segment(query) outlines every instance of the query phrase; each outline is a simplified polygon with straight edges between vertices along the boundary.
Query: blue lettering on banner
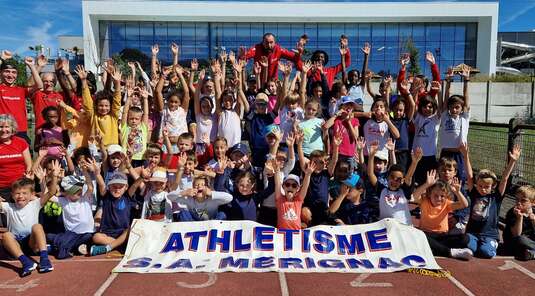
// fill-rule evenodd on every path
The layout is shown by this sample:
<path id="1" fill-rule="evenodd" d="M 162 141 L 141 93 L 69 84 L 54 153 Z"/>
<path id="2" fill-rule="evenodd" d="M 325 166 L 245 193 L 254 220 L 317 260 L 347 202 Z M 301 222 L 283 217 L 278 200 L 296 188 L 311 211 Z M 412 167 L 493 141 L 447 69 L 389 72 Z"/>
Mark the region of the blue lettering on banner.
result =
<path id="1" fill-rule="evenodd" d="M 305 259 L 305 263 L 307 268 L 315 268 L 316 266 L 316 265 L 313 258 L 306 257 Z"/>
<path id="2" fill-rule="evenodd" d="M 283 236 L 283 246 L 285 251 L 289 251 L 293 250 L 293 235 L 299 233 L 299 230 L 289 229 L 278 229 L 278 233 L 281 233 Z"/>
<path id="3" fill-rule="evenodd" d="M 274 267 L 275 265 L 274 261 L 274 257 L 259 257 L 253 260 L 253 267 L 256 268 L 262 269 L 263 268 L 267 268 Z"/>
<path id="4" fill-rule="evenodd" d="M 365 245 L 362 236 L 359 232 L 358 234 L 354 234 L 350 236 L 350 241 L 348 241 L 346 235 L 335 235 L 338 247 L 338 254 L 343 255 L 354 255 L 355 253 L 360 254 L 365 252 Z"/>
<path id="5" fill-rule="evenodd" d="M 230 246 L 230 230 L 227 230 L 223 231 L 223 235 L 222 237 L 218 237 L 218 230 L 216 229 L 212 229 L 209 233 L 208 242 L 208 246 L 207 251 L 209 252 L 213 252 L 216 250 L 216 246 L 220 244 L 220 252 L 226 253 L 229 252 Z"/>
<path id="6" fill-rule="evenodd" d="M 129 260 L 125 265 L 122 266 L 125 268 L 141 268 L 149 266 L 152 259 L 147 257 L 141 257 L 143 258 L 138 258 Z"/>
<path id="7" fill-rule="evenodd" d="M 222 258 L 220 261 L 219 268 L 225 268 L 229 266 L 233 267 L 242 268 L 240 269 L 248 268 L 249 260 L 250 259 L 241 258 L 234 261 L 234 259 L 232 256 L 228 256 L 230 257 Z"/>
<path id="8" fill-rule="evenodd" d="M 372 252 L 378 251 L 389 250 L 391 249 L 391 244 L 388 240 L 386 227 L 382 229 L 367 231 L 366 234 L 369 250 Z"/>
<path id="9" fill-rule="evenodd" d="M 382 258 L 379 258 L 379 262 L 378 267 L 381 269 L 394 268 L 398 268 L 402 266 L 403 265 L 399 263 L 392 260 L 392 259 L 384 257 L 380 257 Z"/>
<path id="10" fill-rule="evenodd" d="M 367 269 L 373 269 L 374 267 L 370 260 L 366 259 L 361 259 L 361 260 L 350 258 L 351 259 L 346 259 L 346 262 L 350 269 L 355 269 L 359 268 L 359 266 L 363 267 Z"/>
<path id="11" fill-rule="evenodd" d="M 233 250 L 234 252 L 249 251 L 251 248 L 251 244 L 249 243 L 244 244 L 243 241 L 243 230 L 239 229 L 241 230 L 237 230 L 234 232 L 233 241 L 234 241 L 233 246 Z"/>
<path id="12" fill-rule="evenodd" d="M 194 232 L 188 232 L 184 234 L 185 239 L 186 238 L 190 238 L 189 249 L 189 251 L 196 251 L 199 249 L 198 248 L 200 237 L 206 237 L 207 235 L 207 231 L 196 231 Z"/>
<path id="13" fill-rule="evenodd" d="M 411 264 L 411 261 L 413 261 L 420 264 L 417 264 L 416 267 L 418 267 L 422 268 L 426 266 L 426 262 L 425 259 L 419 256 L 415 255 L 411 255 L 404 257 L 401 261 L 404 265 L 411 266 L 415 266 Z"/>
<path id="14" fill-rule="evenodd" d="M 279 267 L 282 268 L 287 268 L 291 267 L 299 269 L 303 269 L 302 263 L 301 259 L 297 258 L 279 258 Z"/>
<path id="15" fill-rule="evenodd" d="M 306 229 L 302 230 L 302 252 L 310 252 L 310 243 L 309 239 L 310 231 L 311 230 Z"/>
<path id="16" fill-rule="evenodd" d="M 318 265 L 321 267 L 326 268 L 338 268 L 342 269 L 345 268 L 344 264 L 341 260 L 335 259 L 323 259 L 318 261 Z"/>
<path id="17" fill-rule="evenodd" d="M 273 251 L 274 247 L 273 240 L 274 228 L 272 227 L 254 227 L 253 233 L 254 241 L 254 248 L 255 250 L 266 251 Z"/>
<path id="18" fill-rule="evenodd" d="M 190 260 L 188 259 L 180 259 L 178 260 L 166 268 L 168 269 L 185 268 L 191 269 L 193 268 Z"/>
<path id="19" fill-rule="evenodd" d="M 334 250 L 335 246 L 333 241 L 331 240 L 332 236 L 331 234 L 325 231 L 320 230 L 316 230 L 314 233 L 314 238 L 317 242 L 318 243 L 314 244 L 314 248 L 317 252 L 327 254 L 325 253 L 329 253 Z"/>
<path id="20" fill-rule="evenodd" d="M 169 237 L 169 238 L 164 247 L 160 253 L 166 253 L 172 251 L 179 252 L 184 250 L 184 248 L 181 233 L 172 233 Z"/>

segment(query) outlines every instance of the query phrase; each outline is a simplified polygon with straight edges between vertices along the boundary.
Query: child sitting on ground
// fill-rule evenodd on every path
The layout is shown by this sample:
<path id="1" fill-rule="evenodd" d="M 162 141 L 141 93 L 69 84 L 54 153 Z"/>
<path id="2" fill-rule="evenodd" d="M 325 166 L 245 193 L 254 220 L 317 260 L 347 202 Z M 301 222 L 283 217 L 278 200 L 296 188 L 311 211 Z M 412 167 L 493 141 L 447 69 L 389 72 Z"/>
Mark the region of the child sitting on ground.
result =
<path id="1" fill-rule="evenodd" d="M 508 180 L 516 162 L 520 156 L 521 152 L 520 146 L 515 145 L 509 153 L 509 161 L 501 176 L 501 180 L 496 191 L 497 178 L 494 172 L 485 169 L 480 170 L 476 177 L 476 182 L 474 185 L 472 180 L 467 180 L 467 185 L 471 202 L 471 209 L 466 231 L 470 240 L 468 246 L 477 257 L 486 258 L 493 258 L 496 254 L 499 239 L 498 224 L 500 207 L 507 187 Z"/>
<path id="2" fill-rule="evenodd" d="M 107 184 L 104 181 L 100 174 L 97 174 L 97 181 L 100 194 L 102 197 L 102 218 L 99 231 L 93 235 L 93 240 L 94 244 L 90 250 L 90 255 L 94 256 L 107 253 L 116 248 L 123 245 L 126 242 L 131 220 L 131 209 L 135 203 L 130 202 L 134 192 L 127 192 L 128 188 L 128 181 L 127 177 L 124 173 L 118 172 L 111 176 Z"/>
<path id="3" fill-rule="evenodd" d="M 515 194 L 516 202 L 515 206 L 508 211 L 506 217 L 506 224 L 503 236 L 505 249 L 512 253 L 516 259 L 524 261 L 535 259 L 535 216 L 533 208 L 535 205 L 535 188 L 528 185 L 518 187 Z"/>
<path id="4" fill-rule="evenodd" d="M 8 254 L 17 258 L 22 263 L 21 278 L 30 275 L 32 271 L 37 268 L 37 264 L 22 251 L 38 253 L 40 257 L 39 272 L 43 273 L 52 271 L 53 267 L 48 257 L 45 234 L 42 225 L 38 223 L 39 211 L 46 203 L 57 191 L 57 180 L 61 173 L 61 167 L 58 161 L 54 161 L 51 182 L 51 186 L 46 194 L 44 194 L 39 198 L 35 196 L 34 187 L 34 181 L 24 177 L 19 179 L 12 184 L 12 197 L 15 203 L 0 202 L 0 209 L 7 217 L 7 232 L 3 233 L 1 244 Z"/>
<path id="5" fill-rule="evenodd" d="M 421 186 L 414 191 L 412 197 L 412 201 L 420 204 L 421 212 L 421 216 L 419 228 L 424 231 L 434 256 L 442 256 L 455 258 L 463 260 L 469 260 L 473 255 L 472 251 L 467 248 L 468 238 L 465 234 L 448 234 L 449 229 L 448 222 L 448 214 L 456 210 L 468 207 L 468 202 L 461 191 L 461 182 L 456 178 L 450 184 L 441 180 L 438 180 L 436 170 L 431 170 L 427 175 L 426 183 Z M 451 198 L 452 193 L 458 200 L 454 202 Z"/>

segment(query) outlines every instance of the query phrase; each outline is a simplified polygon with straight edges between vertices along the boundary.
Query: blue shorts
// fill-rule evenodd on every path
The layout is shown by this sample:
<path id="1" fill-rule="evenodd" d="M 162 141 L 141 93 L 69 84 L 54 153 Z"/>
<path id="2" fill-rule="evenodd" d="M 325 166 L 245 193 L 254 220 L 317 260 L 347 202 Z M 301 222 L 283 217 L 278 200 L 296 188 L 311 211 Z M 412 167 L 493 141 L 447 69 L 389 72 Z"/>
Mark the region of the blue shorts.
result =
<path id="1" fill-rule="evenodd" d="M 110 229 L 102 230 L 102 228 L 100 232 L 108 236 L 116 239 L 117 238 L 127 229 Z"/>
<path id="2" fill-rule="evenodd" d="M 29 234 L 25 236 L 21 235 L 16 235 L 14 234 L 16 240 L 19 244 L 23 253 L 33 253 L 33 251 L 29 244 L 30 240 L 30 236 Z"/>

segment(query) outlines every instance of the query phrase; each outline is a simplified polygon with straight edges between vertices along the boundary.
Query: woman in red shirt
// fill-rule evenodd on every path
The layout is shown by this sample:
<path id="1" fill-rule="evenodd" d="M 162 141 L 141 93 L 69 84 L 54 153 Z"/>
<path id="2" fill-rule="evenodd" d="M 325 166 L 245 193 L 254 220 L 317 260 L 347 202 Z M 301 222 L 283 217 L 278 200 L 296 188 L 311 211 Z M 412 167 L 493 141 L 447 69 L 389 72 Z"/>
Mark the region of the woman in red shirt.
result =
<path id="1" fill-rule="evenodd" d="M 16 180 L 24 176 L 26 172 L 30 171 L 32 166 L 32 162 L 28 144 L 24 139 L 14 136 L 17 131 L 17 123 L 14 117 L 9 114 L 0 114 L 0 196 L 9 202 L 13 202 L 11 195 L 11 184 Z"/>

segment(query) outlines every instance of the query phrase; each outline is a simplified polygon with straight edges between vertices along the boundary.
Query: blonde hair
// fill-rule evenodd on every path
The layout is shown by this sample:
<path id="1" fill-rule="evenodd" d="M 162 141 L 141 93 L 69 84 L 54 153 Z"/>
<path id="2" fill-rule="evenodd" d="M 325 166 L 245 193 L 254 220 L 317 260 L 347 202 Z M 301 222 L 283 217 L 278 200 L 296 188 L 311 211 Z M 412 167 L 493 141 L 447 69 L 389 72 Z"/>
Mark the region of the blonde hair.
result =
<path id="1" fill-rule="evenodd" d="M 476 180 L 488 179 L 492 179 L 493 180 L 493 184 L 496 184 L 498 180 L 498 179 L 495 173 L 490 170 L 486 169 L 483 169 L 479 171 L 476 177 Z"/>
<path id="2" fill-rule="evenodd" d="M 520 194 L 524 196 L 529 199 L 532 203 L 535 202 L 535 189 L 533 186 L 529 185 L 524 185 L 517 188 L 517 189 L 515 193 L 516 196 L 520 195 Z"/>
<path id="3" fill-rule="evenodd" d="M 5 122 L 7 122 L 10 126 L 11 124 L 11 130 L 12 134 L 16 134 L 18 130 L 18 125 L 14 117 L 10 114 L 0 114 L 0 123 Z"/>

